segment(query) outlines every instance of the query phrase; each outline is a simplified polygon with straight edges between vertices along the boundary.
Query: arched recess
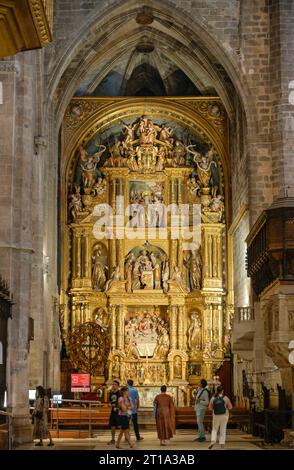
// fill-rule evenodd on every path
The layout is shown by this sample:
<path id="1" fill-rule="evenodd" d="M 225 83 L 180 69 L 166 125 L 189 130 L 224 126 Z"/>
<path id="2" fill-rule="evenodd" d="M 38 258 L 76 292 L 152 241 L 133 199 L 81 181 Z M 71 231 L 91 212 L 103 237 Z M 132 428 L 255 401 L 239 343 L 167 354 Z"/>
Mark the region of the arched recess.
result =
<path id="1" fill-rule="evenodd" d="M 144 1 L 131 2 L 126 13 L 125 8 L 125 2 L 111 1 L 113 2 L 100 2 L 96 12 L 78 30 L 74 32 L 68 43 L 54 62 L 49 63 L 50 68 L 48 86 L 48 94 L 50 98 L 55 100 L 55 109 L 58 125 L 61 121 L 66 107 L 78 86 L 84 74 L 92 64 L 98 61 L 100 68 L 104 66 L 102 59 L 105 53 L 109 56 L 112 48 L 117 53 L 121 46 L 126 47 L 135 31 L 139 32 L 138 39 L 148 27 L 139 29 L 137 24 L 133 20 L 131 32 L 128 30 L 126 40 L 126 20 L 134 19 L 145 3 Z M 184 9 L 178 8 L 167 0 L 161 1 L 151 1 L 147 4 L 152 8 L 154 17 L 167 26 L 171 27 L 177 38 L 177 48 L 180 52 L 178 59 L 182 64 L 182 69 L 190 79 L 191 71 L 202 69 L 213 81 L 217 92 L 221 98 L 229 116 L 232 117 L 234 108 L 226 82 L 229 77 L 243 104 L 247 119 L 252 124 L 256 124 L 255 119 L 254 104 L 244 75 L 241 69 L 241 64 L 238 56 L 228 49 L 218 40 L 218 36 L 212 25 L 208 26 L 203 18 L 189 16 L 189 25 L 187 25 L 187 16 Z M 173 46 L 175 42 L 174 37 L 169 37 L 157 29 L 156 42 L 161 38 L 166 46 L 170 40 Z M 223 77 L 214 66 L 215 62 L 220 64 L 227 76 Z M 108 30 L 108 34 L 101 31 Z M 189 56 L 189 61 L 184 59 Z"/>
<path id="2" fill-rule="evenodd" d="M 131 2 L 134 6 L 125 13 L 124 8 L 125 2 L 114 1 L 107 4 L 102 2 L 86 24 L 84 23 L 79 30 L 73 33 L 70 44 L 63 49 L 62 54 L 56 60 L 48 74 L 48 93 L 47 118 L 49 125 L 50 156 L 48 160 L 50 164 L 57 159 L 57 137 L 64 114 L 71 99 L 90 67 L 104 66 L 103 55 L 113 51 L 111 58 L 116 61 L 114 54 L 123 55 L 125 46 L 124 39 L 125 35 L 124 24 L 127 18 L 135 17 L 144 2 Z M 187 18 L 183 9 L 175 7 L 170 1 L 164 1 L 157 2 L 151 2 L 154 12 L 162 21 L 169 22 L 177 33 L 177 46 L 182 54 L 175 55 L 174 59 L 196 86 L 200 87 L 202 82 L 194 71 L 201 71 L 204 77 L 209 77 L 214 84 L 217 92 L 228 113 L 230 119 L 234 119 L 234 104 L 232 100 L 232 90 L 236 91 L 244 108 L 249 130 L 256 127 L 254 106 L 245 77 L 241 70 L 241 65 L 236 54 L 226 49 L 218 39 L 217 35 L 212 26 L 209 31 L 203 18 L 192 18 L 187 27 Z M 150 27 L 150 36 L 155 38 L 163 45 L 169 40 L 169 36 L 159 31 L 153 31 Z M 141 34 L 135 23 L 133 28 L 128 37 L 135 45 Z M 228 195 L 230 186 L 230 163 L 228 157 L 223 157 L 226 168 Z M 217 148 L 221 155 L 228 155 L 228 149 L 221 149 L 218 144 Z M 102 24 L 109 28 L 109 34 L 102 33 Z M 78 141 L 84 140 L 86 129 L 78 137 Z M 214 66 L 215 62 L 222 64 L 217 70 Z M 215 141 L 212 128 L 209 136 Z M 231 81 L 231 86 L 227 86 L 228 76 Z M 67 171 L 62 161 L 62 172 Z M 114 38 L 113 31 L 118 32 L 116 39 Z M 225 71 L 225 75 L 219 72 L 221 68 Z M 106 61 L 105 66 L 111 66 Z M 122 34 L 118 33 L 122 27 Z M 190 61 L 185 60 L 189 56 Z"/>

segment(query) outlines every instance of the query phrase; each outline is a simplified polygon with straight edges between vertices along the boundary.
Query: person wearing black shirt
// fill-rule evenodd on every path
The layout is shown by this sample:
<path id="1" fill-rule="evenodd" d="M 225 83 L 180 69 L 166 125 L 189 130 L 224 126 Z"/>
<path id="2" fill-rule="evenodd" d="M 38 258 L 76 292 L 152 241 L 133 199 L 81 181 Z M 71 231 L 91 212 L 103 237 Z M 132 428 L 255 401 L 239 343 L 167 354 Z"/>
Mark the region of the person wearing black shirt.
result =
<path id="1" fill-rule="evenodd" d="M 118 413 L 119 411 L 117 403 L 118 403 L 118 398 L 120 397 L 119 386 L 119 382 L 116 380 L 114 380 L 109 395 L 109 401 L 111 405 L 111 412 L 109 420 L 109 425 L 111 429 L 111 439 L 108 443 L 109 445 L 114 444 L 115 444 L 115 434 L 116 430 L 119 426 L 118 417 Z"/>

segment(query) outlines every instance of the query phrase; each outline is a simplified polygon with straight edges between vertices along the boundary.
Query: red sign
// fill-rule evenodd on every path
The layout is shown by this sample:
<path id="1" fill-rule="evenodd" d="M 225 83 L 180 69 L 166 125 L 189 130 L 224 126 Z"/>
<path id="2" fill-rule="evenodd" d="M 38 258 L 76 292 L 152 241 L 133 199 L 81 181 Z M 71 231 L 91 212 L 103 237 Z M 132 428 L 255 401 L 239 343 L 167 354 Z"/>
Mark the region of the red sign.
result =
<path id="1" fill-rule="evenodd" d="M 90 374 L 71 374 L 71 391 L 74 392 L 79 392 L 90 391 Z"/>

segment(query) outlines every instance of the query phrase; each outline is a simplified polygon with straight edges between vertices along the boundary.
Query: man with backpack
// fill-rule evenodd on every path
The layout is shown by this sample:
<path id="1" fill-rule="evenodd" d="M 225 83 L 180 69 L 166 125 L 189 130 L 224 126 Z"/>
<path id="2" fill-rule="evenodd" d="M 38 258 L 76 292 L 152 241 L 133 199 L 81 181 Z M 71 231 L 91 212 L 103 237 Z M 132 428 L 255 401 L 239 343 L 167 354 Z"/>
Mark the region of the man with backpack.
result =
<path id="1" fill-rule="evenodd" d="M 222 386 L 218 386 L 215 395 L 211 399 L 209 404 L 209 408 L 213 413 L 213 418 L 211 438 L 211 443 L 207 449 L 212 449 L 216 442 L 217 438 L 218 430 L 220 430 L 219 442 L 222 448 L 224 448 L 226 437 L 226 430 L 229 417 L 229 412 L 232 408 L 232 404 L 228 397 L 224 395 L 224 391 Z"/>
<path id="2" fill-rule="evenodd" d="M 195 439 L 195 441 L 202 442 L 206 442 L 205 433 L 204 424 L 203 424 L 206 411 L 209 404 L 210 398 L 209 390 L 207 388 L 207 382 L 205 379 L 201 379 L 199 388 L 198 388 L 195 399 L 195 407 L 196 417 L 198 428 L 198 438 Z"/>

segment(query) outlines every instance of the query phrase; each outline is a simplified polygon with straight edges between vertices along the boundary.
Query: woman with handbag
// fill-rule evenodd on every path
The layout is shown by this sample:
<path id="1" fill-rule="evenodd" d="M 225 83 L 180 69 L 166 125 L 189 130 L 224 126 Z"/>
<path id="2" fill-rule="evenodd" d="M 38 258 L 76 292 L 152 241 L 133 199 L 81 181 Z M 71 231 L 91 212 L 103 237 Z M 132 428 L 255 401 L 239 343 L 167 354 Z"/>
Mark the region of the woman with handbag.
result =
<path id="1" fill-rule="evenodd" d="M 209 408 L 213 413 L 213 419 L 211 437 L 211 443 L 207 449 L 212 449 L 216 442 L 217 438 L 218 430 L 220 429 L 219 441 L 221 448 L 224 448 L 226 439 L 226 431 L 227 425 L 229 418 L 229 411 L 233 408 L 230 399 L 224 394 L 224 390 L 222 386 L 218 386 L 215 395 L 211 399 L 209 404 Z"/>
<path id="2" fill-rule="evenodd" d="M 118 421 L 120 429 L 120 431 L 117 442 L 116 448 L 120 448 L 120 444 L 123 434 L 125 435 L 125 439 L 129 444 L 130 448 L 134 448 L 134 444 L 131 442 L 129 428 L 129 424 L 133 409 L 133 405 L 131 400 L 128 394 L 128 387 L 122 387 L 120 391 L 121 395 L 118 400 L 117 404 L 119 409 Z"/>
<path id="3" fill-rule="evenodd" d="M 34 426 L 33 435 L 33 439 L 39 439 L 39 442 L 34 445 L 39 446 L 43 446 L 43 439 L 49 439 L 48 446 L 53 446 L 54 444 L 51 437 L 48 427 L 49 402 L 48 398 L 45 394 L 45 389 L 41 386 L 36 387 L 36 398 L 34 406 L 34 410 L 32 416 Z"/>

